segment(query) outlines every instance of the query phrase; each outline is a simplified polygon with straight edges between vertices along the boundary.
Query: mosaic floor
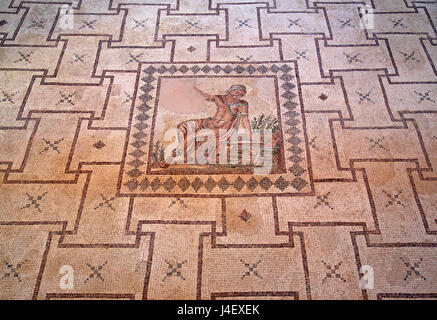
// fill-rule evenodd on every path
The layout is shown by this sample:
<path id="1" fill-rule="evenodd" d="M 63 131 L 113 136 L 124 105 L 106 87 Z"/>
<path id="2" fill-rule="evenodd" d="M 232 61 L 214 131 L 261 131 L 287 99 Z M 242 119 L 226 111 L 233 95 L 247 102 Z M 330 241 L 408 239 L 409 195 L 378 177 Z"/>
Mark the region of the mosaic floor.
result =
<path id="1" fill-rule="evenodd" d="M 0 299 L 408 299 L 437 298 L 437 171 L 437 71 L 433 61 L 437 61 L 437 1 L 391 0 L 334 1 L 292 0 L 241 1 L 237 0 L 26 0 L 0 0 Z M 271 132 L 272 144 L 262 142 L 273 154 L 271 170 L 259 172 L 255 162 L 234 165 L 188 162 L 189 152 L 166 152 L 178 136 L 169 137 L 169 131 L 182 132 L 185 147 L 192 141 L 198 149 L 215 139 L 207 139 L 198 145 L 186 133 L 194 122 L 195 133 L 209 127 L 226 133 L 263 128 Z M 180 156 L 182 163 L 169 163 L 168 156 Z M 220 133 L 216 141 L 229 139 Z"/>

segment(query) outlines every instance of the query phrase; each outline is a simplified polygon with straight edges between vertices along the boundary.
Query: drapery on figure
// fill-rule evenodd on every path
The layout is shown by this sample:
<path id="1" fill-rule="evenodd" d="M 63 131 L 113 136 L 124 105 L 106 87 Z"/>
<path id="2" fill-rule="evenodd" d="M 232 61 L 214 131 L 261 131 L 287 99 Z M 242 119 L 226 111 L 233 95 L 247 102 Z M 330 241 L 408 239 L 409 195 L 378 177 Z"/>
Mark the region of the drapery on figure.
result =
<path id="1" fill-rule="evenodd" d="M 252 138 L 252 131 L 249 119 L 249 107 L 248 102 L 242 99 L 245 95 L 247 91 L 244 85 L 237 84 L 230 87 L 225 93 L 225 95 L 212 95 L 205 92 L 194 86 L 194 90 L 204 97 L 207 101 L 216 103 L 217 109 L 215 115 L 211 117 L 200 119 L 187 120 L 177 125 L 177 129 L 182 133 L 183 137 L 180 142 L 183 143 L 184 163 L 187 163 L 187 150 L 196 150 L 202 142 L 188 141 L 188 133 L 192 132 L 197 134 L 200 130 L 205 129 L 211 130 L 215 133 L 216 141 L 216 156 L 218 156 L 219 148 L 219 144 L 225 142 L 234 135 L 236 134 L 239 129 L 243 129 L 247 131 L 250 141 Z M 194 143 L 194 148 L 190 148 L 190 143 Z M 182 149 L 182 144 L 178 149 Z"/>

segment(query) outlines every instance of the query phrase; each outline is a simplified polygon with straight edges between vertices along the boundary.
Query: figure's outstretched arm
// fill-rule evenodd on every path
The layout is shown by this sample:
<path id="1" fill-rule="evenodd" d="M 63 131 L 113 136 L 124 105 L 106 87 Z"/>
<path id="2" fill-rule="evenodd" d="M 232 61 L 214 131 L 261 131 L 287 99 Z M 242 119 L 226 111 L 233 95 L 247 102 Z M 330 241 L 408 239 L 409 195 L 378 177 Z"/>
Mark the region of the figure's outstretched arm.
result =
<path id="1" fill-rule="evenodd" d="M 194 90 L 204 97 L 208 100 L 213 100 L 214 96 L 207 93 L 206 93 L 195 86 L 194 87 L 193 86 Z"/>

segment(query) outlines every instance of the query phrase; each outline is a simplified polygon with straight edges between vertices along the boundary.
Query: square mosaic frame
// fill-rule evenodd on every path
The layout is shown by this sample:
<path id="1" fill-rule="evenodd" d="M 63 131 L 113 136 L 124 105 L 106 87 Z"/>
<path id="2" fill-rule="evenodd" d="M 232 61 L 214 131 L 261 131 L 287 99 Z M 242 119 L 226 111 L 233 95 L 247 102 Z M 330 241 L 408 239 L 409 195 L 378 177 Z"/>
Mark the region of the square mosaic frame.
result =
<path id="1" fill-rule="evenodd" d="M 311 192 L 308 168 L 307 147 L 305 139 L 302 114 L 297 89 L 297 76 L 295 67 L 292 62 L 279 62 L 238 64 L 226 63 L 191 63 L 169 64 L 163 63 L 141 64 L 140 68 L 141 72 L 135 107 L 131 113 L 129 136 L 126 145 L 120 187 L 120 193 L 124 195 L 155 196 L 165 195 L 180 196 L 220 196 L 283 195 L 303 194 Z M 160 81 L 163 77 L 185 78 L 194 76 L 200 78 L 209 76 L 220 77 L 228 77 L 232 76 L 245 77 L 268 77 L 273 78 L 275 85 L 275 92 L 279 110 L 278 118 L 284 155 L 286 173 L 268 174 L 227 174 L 165 175 L 147 174 L 147 170 L 159 97 Z"/>

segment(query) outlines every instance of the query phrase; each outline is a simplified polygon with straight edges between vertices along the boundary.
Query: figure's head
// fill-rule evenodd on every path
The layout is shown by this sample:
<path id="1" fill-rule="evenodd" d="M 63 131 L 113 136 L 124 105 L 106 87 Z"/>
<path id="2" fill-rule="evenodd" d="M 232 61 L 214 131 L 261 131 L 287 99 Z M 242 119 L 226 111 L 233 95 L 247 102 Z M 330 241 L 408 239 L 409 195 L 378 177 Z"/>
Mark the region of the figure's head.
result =
<path id="1" fill-rule="evenodd" d="M 245 86 L 243 85 L 233 85 L 226 91 L 226 95 L 229 95 L 233 97 L 234 98 L 240 98 L 244 97 L 247 91 Z"/>

